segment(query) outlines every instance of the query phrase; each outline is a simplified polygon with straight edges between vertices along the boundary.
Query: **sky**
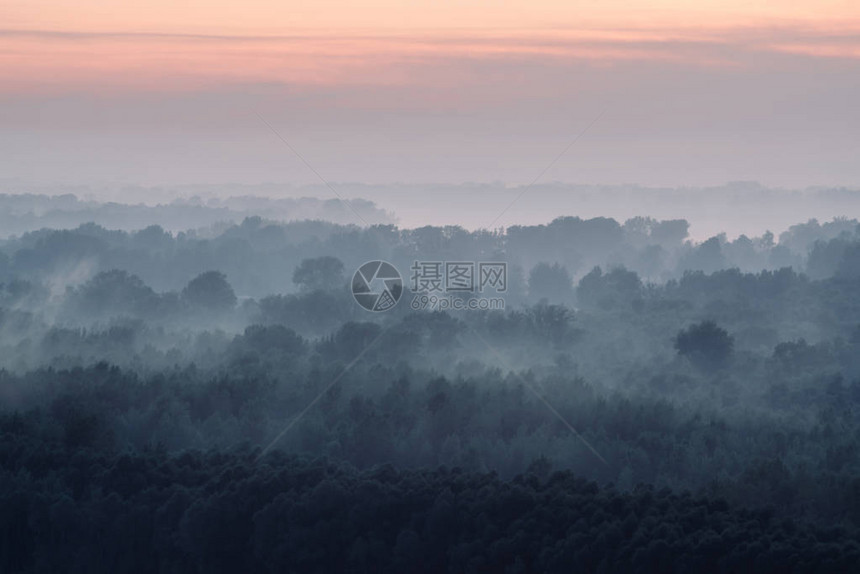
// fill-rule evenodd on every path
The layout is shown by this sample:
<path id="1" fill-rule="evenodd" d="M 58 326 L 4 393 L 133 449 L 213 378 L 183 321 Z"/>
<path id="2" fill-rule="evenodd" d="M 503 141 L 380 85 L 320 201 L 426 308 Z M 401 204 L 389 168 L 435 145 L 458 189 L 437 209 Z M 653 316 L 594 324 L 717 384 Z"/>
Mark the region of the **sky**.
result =
<path id="1" fill-rule="evenodd" d="M 524 186 L 534 180 L 579 183 L 708 186 L 743 180 L 792 189 L 816 185 L 857 187 L 860 177 L 860 2 L 835 0 L 680 2 L 676 1 L 426 0 L 367 2 L 324 0 L 314 2 L 193 0 L 0 0 L 0 179 L 44 183 L 161 184 L 285 182 L 442 183 L 489 182 Z"/>

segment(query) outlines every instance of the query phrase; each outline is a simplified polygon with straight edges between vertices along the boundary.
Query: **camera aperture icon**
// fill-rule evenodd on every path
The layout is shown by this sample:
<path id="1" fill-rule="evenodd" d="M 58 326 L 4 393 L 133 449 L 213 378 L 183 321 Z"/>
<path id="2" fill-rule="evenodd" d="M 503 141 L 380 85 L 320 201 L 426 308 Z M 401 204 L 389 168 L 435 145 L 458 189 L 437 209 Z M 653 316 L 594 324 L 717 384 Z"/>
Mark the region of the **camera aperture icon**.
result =
<path id="1" fill-rule="evenodd" d="M 393 265 L 385 261 L 377 261 L 366 262 L 355 272 L 352 282 L 352 293 L 357 303 L 365 309 L 374 312 L 385 311 L 395 306 L 403 294 L 403 283 L 400 273 Z"/>

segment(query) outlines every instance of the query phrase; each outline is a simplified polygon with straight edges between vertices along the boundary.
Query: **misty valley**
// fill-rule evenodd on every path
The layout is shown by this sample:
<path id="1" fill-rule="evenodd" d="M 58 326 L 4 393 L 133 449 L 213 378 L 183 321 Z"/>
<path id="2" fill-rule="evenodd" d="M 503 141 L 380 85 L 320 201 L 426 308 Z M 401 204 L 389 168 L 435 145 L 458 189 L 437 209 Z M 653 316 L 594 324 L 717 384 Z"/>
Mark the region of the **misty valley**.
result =
<path id="1" fill-rule="evenodd" d="M 0 0 L 0 574 L 859 574 L 860 555 L 860 3 L 856 0 L 425 0 L 395 1 L 333 0 Z"/>
<path id="2" fill-rule="evenodd" d="M 151 211 L 67 199 L 37 217 L 13 215 L 15 202 L 30 205 L 45 198 L 0 197 L 10 226 L 0 252 L 0 572 L 103 572 L 411 572 L 853 572 L 860 562 L 860 224 L 852 218 L 800 221 L 782 231 L 694 240 L 687 219 L 557 217 L 549 223 L 470 231 L 458 226 L 399 227 L 389 222 L 363 226 L 344 223 L 351 211 L 339 202 L 220 203 L 215 211 L 176 205 Z M 491 281 L 504 309 L 415 308 L 417 269 L 443 270 L 450 261 Z M 392 306 L 364 309 L 359 297 L 375 288 L 391 294 Z M 385 262 L 400 275 L 358 276 L 367 262 Z M 483 297 L 475 288 L 450 292 L 458 302 Z M 363 215 L 386 217 L 373 203 L 363 202 Z"/>

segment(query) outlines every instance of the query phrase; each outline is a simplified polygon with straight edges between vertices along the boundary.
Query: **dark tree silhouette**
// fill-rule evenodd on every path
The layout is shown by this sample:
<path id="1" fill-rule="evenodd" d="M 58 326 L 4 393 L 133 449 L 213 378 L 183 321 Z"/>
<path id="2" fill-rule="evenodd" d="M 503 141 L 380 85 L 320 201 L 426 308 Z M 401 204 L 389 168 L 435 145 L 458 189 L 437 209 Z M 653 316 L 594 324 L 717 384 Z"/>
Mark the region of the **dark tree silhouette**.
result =
<path id="1" fill-rule="evenodd" d="M 345 264 L 339 259 L 330 255 L 303 260 L 293 273 L 293 281 L 301 290 L 306 292 L 318 290 L 331 290 L 339 288 L 345 284 L 343 274 Z"/>
<path id="2" fill-rule="evenodd" d="M 199 275 L 190 281 L 183 290 L 182 295 L 184 300 L 192 306 L 213 311 L 222 311 L 232 309 L 237 302 L 237 298 L 225 275 L 218 271 L 208 271 Z"/>
<path id="3" fill-rule="evenodd" d="M 708 368 L 719 367 L 725 365 L 732 353 L 734 344 L 733 338 L 713 321 L 703 321 L 679 332 L 675 339 L 675 347 L 680 355 L 687 357 L 697 365 Z"/>
<path id="4" fill-rule="evenodd" d="M 543 262 L 537 264 L 531 271 L 529 275 L 529 294 L 535 300 L 547 299 L 550 303 L 569 302 L 573 294 L 572 278 L 566 268 L 556 263 L 551 264 Z"/>

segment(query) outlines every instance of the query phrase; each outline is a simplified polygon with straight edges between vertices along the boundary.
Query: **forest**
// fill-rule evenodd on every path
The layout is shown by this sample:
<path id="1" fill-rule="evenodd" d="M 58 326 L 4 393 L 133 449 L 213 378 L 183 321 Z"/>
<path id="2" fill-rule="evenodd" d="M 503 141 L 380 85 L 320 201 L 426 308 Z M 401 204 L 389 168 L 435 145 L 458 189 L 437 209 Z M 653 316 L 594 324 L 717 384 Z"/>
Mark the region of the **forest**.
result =
<path id="1" fill-rule="evenodd" d="M 860 560 L 860 223 L 848 218 L 800 222 L 779 233 L 693 240 L 686 219 L 560 217 L 546 224 L 473 231 L 456 226 L 404 228 L 389 223 L 362 227 L 309 219 L 286 222 L 251 215 L 236 224 L 204 220 L 199 227 L 173 232 L 157 224 L 117 230 L 91 222 L 32 230 L 0 241 L 0 572 L 855 572 Z M 378 259 L 396 266 L 407 285 L 415 261 L 505 262 L 504 310 L 414 310 L 409 292 L 391 310 L 372 314 L 357 304 L 350 289 L 356 268 Z"/>

